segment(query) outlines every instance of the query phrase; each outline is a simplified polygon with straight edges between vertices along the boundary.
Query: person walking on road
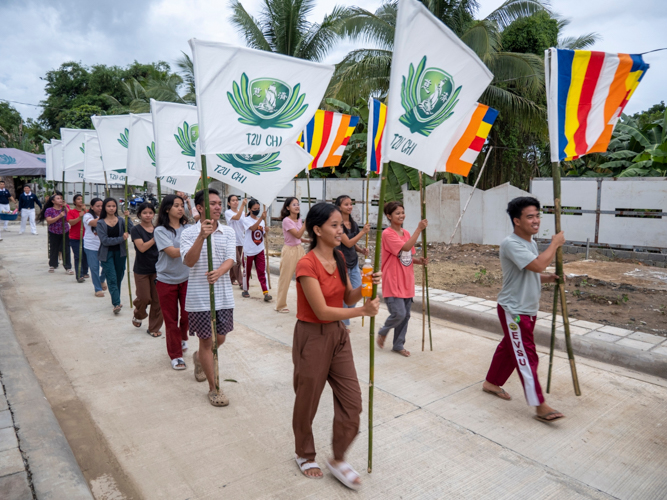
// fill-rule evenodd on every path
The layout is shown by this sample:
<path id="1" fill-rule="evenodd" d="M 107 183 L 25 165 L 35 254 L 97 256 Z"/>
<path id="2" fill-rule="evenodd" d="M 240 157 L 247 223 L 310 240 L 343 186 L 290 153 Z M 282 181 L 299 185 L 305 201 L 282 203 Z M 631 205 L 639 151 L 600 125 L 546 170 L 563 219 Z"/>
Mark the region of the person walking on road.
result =
<path id="1" fill-rule="evenodd" d="M 125 246 L 125 242 L 129 236 L 127 230 L 134 226 L 129 218 L 129 228 L 126 228 L 124 218 L 117 216 L 117 201 L 113 198 L 106 198 L 103 202 L 100 218 L 97 223 L 96 229 L 100 242 L 98 258 L 105 275 L 112 302 L 114 314 L 119 314 L 122 307 L 120 288 L 125 272 L 127 255 Z M 129 216 L 129 211 L 126 210 L 124 215 Z"/>
<path id="2" fill-rule="evenodd" d="M 100 241 L 96 232 L 96 227 L 102 210 L 103 200 L 99 198 L 92 198 L 89 211 L 83 216 L 84 234 L 83 247 L 87 262 L 89 266 L 96 297 L 104 297 L 104 290 L 107 290 L 106 277 L 99 263 L 99 255 Z"/>
<path id="3" fill-rule="evenodd" d="M 554 235 L 548 248 L 540 254 L 533 236 L 539 232 L 540 222 L 540 202 L 532 197 L 518 197 L 509 202 L 507 211 L 514 227 L 514 232 L 504 239 L 500 246 L 500 256 L 503 278 L 502 288 L 497 299 L 497 310 L 504 336 L 497 348 L 482 388 L 484 392 L 492 394 L 504 400 L 511 400 L 511 396 L 502 387 L 516 368 L 518 372 L 528 405 L 535 407 L 536 419 L 549 423 L 565 416 L 547 405 L 543 396 L 537 373 L 539 359 L 536 351 L 533 333 L 539 307 L 542 283 L 557 283 L 558 276 L 544 272 L 553 260 L 557 250 L 566 241 L 563 232 Z"/>
<path id="4" fill-rule="evenodd" d="M 349 488 L 356 489 L 361 485 L 359 475 L 345 460 L 345 453 L 357 435 L 362 407 L 361 392 L 354 363 L 350 338 L 342 320 L 362 316 L 375 316 L 379 309 L 379 298 L 369 301 L 361 308 L 344 308 L 342 304 L 353 304 L 361 300 L 361 287 L 353 288 L 348 276 L 344 257 L 336 248 L 340 245 L 343 232 L 343 220 L 340 212 L 333 204 L 317 203 L 309 210 L 306 220 L 307 233 L 311 239 L 310 250 L 299 262 L 296 269 L 297 291 L 297 320 L 294 331 L 292 354 L 294 369 L 293 381 L 295 393 L 293 416 L 293 430 L 295 438 L 295 459 L 302 473 L 310 478 L 322 478 L 322 472 L 315 459 L 316 455 L 312 425 L 325 384 L 328 380 L 334 396 L 333 457 L 327 461 L 327 466 L 334 476 Z M 382 272 L 373 274 L 373 282 L 380 285 Z"/>
<path id="5" fill-rule="evenodd" d="M 244 216 L 244 209 L 247 203 L 246 198 L 240 203 L 238 195 L 229 195 L 227 201 L 227 209 L 225 213 L 226 224 L 234 230 L 236 237 L 236 262 L 230 271 L 230 276 L 232 285 L 239 285 L 243 290 L 243 250 L 245 231 L 242 219 Z"/>
<path id="6" fill-rule="evenodd" d="M 85 282 L 84 278 L 88 278 L 88 264 L 85 252 L 79 255 L 79 251 L 81 239 L 82 218 L 86 213 L 82 195 L 78 194 L 73 197 L 74 208 L 70 209 L 67 214 L 67 221 L 70 225 L 69 236 L 69 241 L 74 257 L 74 270 L 76 274 L 77 282 L 81 283 Z M 81 275 L 79 275 L 79 260 L 81 260 Z"/>
<path id="7" fill-rule="evenodd" d="M 5 181 L 0 180 L 0 213 L 9 213 L 11 210 L 9 202 L 15 202 L 14 198 L 11 195 L 10 191 L 6 189 L 5 185 Z M 8 219 L 3 222 L 3 230 L 8 232 Z M 0 231 L 0 241 L 2 241 L 2 235 Z"/>
<path id="8" fill-rule="evenodd" d="M 228 406 L 229 400 L 222 390 L 216 391 L 214 372 L 213 344 L 211 318 L 210 285 L 214 285 L 217 342 L 218 348 L 224 344 L 227 334 L 233 330 L 234 296 L 229 274 L 235 263 L 236 253 L 236 236 L 233 229 L 219 223 L 223 207 L 218 190 L 208 189 L 211 220 L 200 219 L 196 225 L 188 226 L 182 233 L 180 250 L 183 262 L 190 270 L 185 307 L 187 311 L 190 335 L 196 335 L 199 340 L 199 349 L 193 355 L 195 377 L 197 381 L 208 380 L 209 390 L 207 395 L 212 406 Z M 195 206 L 199 214 L 205 214 L 204 195 L 203 190 L 195 194 Z M 206 239 L 211 236 L 213 271 L 208 272 L 208 253 Z"/>
<path id="9" fill-rule="evenodd" d="M 277 300 L 275 310 L 280 313 L 289 313 L 287 306 L 287 296 L 290 284 L 296 270 L 297 263 L 305 254 L 302 244 L 302 237 L 305 231 L 306 227 L 303 221 L 300 217 L 300 206 L 297 197 L 287 197 L 281 210 L 280 216 L 282 220 L 282 228 L 284 240 L 284 245 L 281 251 L 280 272 L 278 285 Z"/>
<path id="10" fill-rule="evenodd" d="M 35 220 L 36 221 L 34 204 L 37 204 L 42 212 L 43 209 L 42 204 L 34 193 L 31 192 L 31 187 L 27 184 L 23 186 L 23 193 L 20 195 L 18 207 L 21 215 L 21 220 L 19 234 L 23 234 L 26 228 L 26 224 L 29 219 L 32 234 L 37 235 Z"/>
<path id="11" fill-rule="evenodd" d="M 159 206 L 158 217 L 158 223 L 154 231 L 155 244 L 159 253 L 156 269 L 157 276 L 156 287 L 163 316 L 166 333 L 166 345 L 172 368 L 176 370 L 186 370 L 186 365 L 182 355 L 188 348 L 188 314 L 185 308 L 186 295 L 188 286 L 189 268 L 183 264 L 180 251 L 181 236 L 186 226 L 188 220 L 184 213 L 184 200 L 178 195 L 166 195 Z"/>
<path id="12" fill-rule="evenodd" d="M 428 225 L 426 218 L 420 221 L 413 235 L 403 228 L 405 213 L 403 205 L 398 202 L 390 202 L 384 206 L 384 212 L 390 223 L 390 227 L 383 230 L 381 249 L 381 268 L 383 272 L 384 280 L 382 293 L 384 301 L 387 305 L 390 315 L 386 320 L 384 326 L 378 331 L 377 344 L 382 350 L 389 331 L 394 328 L 394 333 L 392 350 L 406 357 L 410 357 L 410 352 L 404 348 L 411 308 L 415 291 L 415 281 L 413 264 L 424 265 L 428 264 L 428 259 L 412 257 L 415 252 L 414 246 L 419 236 Z"/>
<path id="13" fill-rule="evenodd" d="M 366 223 L 360 231 L 357 223 L 352 217 L 353 204 L 349 195 L 341 195 L 335 200 L 335 204 L 341 212 L 343 219 L 343 234 L 341 238 L 341 244 L 338 248 L 343 254 L 345 258 L 348 274 L 353 288 L 361 286 L 361 272 L 358 263 L 358 257 L 357 253 L 361 253 L 365 256 L 368 256 L 368 249 L 360 247 L 356 244 L 370 231 L 370 225 Z M 349 333 L 350 320 L 343 321 Z M 356 307 L 356 304 L 348 306 L 344 303 L 344 307 Z"/>
<path id="14" fill-rule="evenodd" d="M 48 225 L 49 257 L 49 272 L 53 273 L 58 266 L 58 254 L 62 252 L 63 266 L 67 274 L 74 274 L 71 268 L 71 260 L 69 238 L 70 225 L 65 222 L 69 208 L 65 203 L 62 194 L 58 192 L 49 198 L 38 218 L 39 223 L 46 221 Z M 65 233 L 64 239 L 63 232 Z"/>
<path id="15" fill-rule="evenodd" d="M 136 211 L 141 224 L 133 226 L 130 233 L 136 251 L 133 269 L 136 293 L 132 323 L 135 327 L 140 328 L 142 324 L 142 320 L 149 316 L 147 333 L 153 337 L 161 336 L 160 329 L 163 323 L 163 318 L 156 287 L 156 264 L 158 260 L 159 253 L 155 244 L 153 220 L 155 213 L 153 205 L 149 202 L 143 202 Z M 150 305 L 150 317 L 146 311 Z"/>
<path id="16" fill-rule="evenodd" d="M 266 209 L 260 214 L 260 205 L 257 200 L 251 199 L 248 203 L 249 214 L 243 218 L 243 222 L 245 231 L 244 244 L 244 255 L 246 260 L 244 282 L 244 288 L 242 294 L 243 298 L 250 298 L 249 291 L 252 266 L 254 262 L 259 281 L 262 289 L 265 302 L 270 302 L 272 298 L 268 291 L 267 283 L 265 249 L 265 243 L 264 243 L 266 228 L 265 222 L 267 215 Z"/>

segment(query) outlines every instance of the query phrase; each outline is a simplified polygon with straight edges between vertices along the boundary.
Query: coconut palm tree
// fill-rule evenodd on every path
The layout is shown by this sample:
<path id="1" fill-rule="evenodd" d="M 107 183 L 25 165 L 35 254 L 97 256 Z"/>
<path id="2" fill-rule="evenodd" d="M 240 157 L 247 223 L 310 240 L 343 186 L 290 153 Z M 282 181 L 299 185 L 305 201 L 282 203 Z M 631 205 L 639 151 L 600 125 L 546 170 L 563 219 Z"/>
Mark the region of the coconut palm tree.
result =
<path id="1" fill-rule="evenodd" d="M 338 40 L 346 9 L 338 6 L 319 23 L 310 22 L 307 18 L 314 8 L 315 0 L 265 0 L 258 18 L 254 17 L 247 12 L 239 0 L 231 0 L 231 6 L 233 13 L 230 20 L 244 38 L 250 48 L 274 52 L 312 61 L 321 61 Z"/>
<path id="2" fill-rule="evenodd" d="M 502 30 L 518 19 L 548 10 L 543 0 L 508 0 L 482 20 L 475 20 L 474 15 L 479 6 L 475 0 L 422 0 L 426 7 L 439 19 L 454 31 L 480 58 L 494 75 L 494 79 L 479 100 L 497 109 L 525 129 L 544 127 L 545 109 L 537 103 L 544 90 L 544 65 L 543 58 L 533 54 L 505 52 L 502 48 L 501 39 Z M 372 43 L 376 47 L 368 49 L 360 49 L 350 52 L 338 66 L 330 91 L 330 95 L 347 102 L 354 102 L 356 98 L 371 95 L 382 97 L 388 91 L 391 60 L 398 7 L 398 0 L 388 0 L 374 12 L 351 6 L 342 15 L 344 21 L 341 34 L 349 38 Z"/>
<path id="3" fill-rule="evenodd" d="M 141 82 L 135 78 L 130 79 L 123 82 L 123 89 L 130 104 L 126 106 L 114 97 L 108 94 L 103 95 L 112 107 L 111 114 L 141 113 L 146 113 L 150 112 L 150 98 L 154 99 L 158 101 L 191 104 L 194 102 L 194 95 L 189 93 L 183 96 L 179 93 L 184 83 L 184 79 L 180 76 L 174 73 L 163 76 L 149 77 Z"/>

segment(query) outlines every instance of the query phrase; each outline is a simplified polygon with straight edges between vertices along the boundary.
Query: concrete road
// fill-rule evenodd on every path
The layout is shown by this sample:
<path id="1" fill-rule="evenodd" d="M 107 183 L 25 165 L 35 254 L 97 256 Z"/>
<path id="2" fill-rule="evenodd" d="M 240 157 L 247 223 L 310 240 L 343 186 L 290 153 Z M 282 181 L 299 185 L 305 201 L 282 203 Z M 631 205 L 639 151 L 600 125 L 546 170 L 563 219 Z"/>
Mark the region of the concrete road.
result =
<path id="1" fill-rule="evenodd" d="M 206 399 L 206 385 L 195 382 L 192 371 L 193 340 L 186 356 L 187 372 L 171 370 L 163 338 L 154 339 L 132 325 L 126 282 L 122 287 L 124 308 L 119 316 L 112 315 L 109 297 L 95 298 L 91 283 L 78 284 L 61 270 L 48 275 L 45 228 L 36 236 L 4 233 L 0 248 L 0 291 L 19 338 L 97 499 L 111 499 L 387 498 L 509 499 L 584 498 L 667 499 L 667 381 L 584 359 L 577 360 L 583 396 L 574 397 L 567 360 L 560 355 L 555 361 L 555 380 L 548 402 L 569 417 L 551 426 L 535 421 L 525 403 L 517 375 L 505 387 L 515 398 L 509 403 L 483 393 L 480 387 L 499 338 L 437 320 L 433 320 L 433 352 L 421 352 L 421 317 L 413 314 L 406 347 L 414 353 L 410 359 L 385 351 L 376 353 L 376 375 L 373 473 L 367 474 L 368 328 L 353 320 L 352 342 L 364 400 L 361 432 L 347 457 L 361 474 L 364 484 L 359 494 L 347 490 L 327 472 L 323 480 L 310 480 L 302 476 L 294 463 L 291 418 L 293 400 L 291 348 L 294 315 L 276 314 L 255 285 L 248 300 L 236 293 L 235 328 L 220 354 L 220 372 L 231 406 L 214 409 Z M 327 387 L 314 425 L 320 465 L 329 453 L 332 415 L 332 394 Z M 547 354 L 541 351 L 540 377 L 546 383 Z M 288 304 L 295 311 L 295 290 L 291 289 Z M 377 321 L 382 322 L 388 313 L 383 308 Z"/>

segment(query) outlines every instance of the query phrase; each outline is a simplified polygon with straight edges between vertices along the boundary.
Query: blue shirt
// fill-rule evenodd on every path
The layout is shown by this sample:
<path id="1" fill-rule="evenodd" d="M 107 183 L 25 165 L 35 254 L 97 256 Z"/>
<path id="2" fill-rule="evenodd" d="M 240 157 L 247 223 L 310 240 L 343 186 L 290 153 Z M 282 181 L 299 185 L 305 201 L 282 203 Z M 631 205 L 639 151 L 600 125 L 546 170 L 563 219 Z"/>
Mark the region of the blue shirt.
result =
<path id="1" fill-rule="evenodd" d="M 19 200 L 19 210 L 24 209 L 33 209 L 36 202 L 39 206 L 41 210 L 43 206 L 35 194 L 31 192 L 27 194 L 27 196 L 25 192 L 20 195 Z"/>
<path id="2" fill-rule="evenodd" d="M 11 196 L 10 192 L 6 189 L 2 189 L 1 191 L 0 189 L 0 204 L 9 204 L 9 199 Z"/>

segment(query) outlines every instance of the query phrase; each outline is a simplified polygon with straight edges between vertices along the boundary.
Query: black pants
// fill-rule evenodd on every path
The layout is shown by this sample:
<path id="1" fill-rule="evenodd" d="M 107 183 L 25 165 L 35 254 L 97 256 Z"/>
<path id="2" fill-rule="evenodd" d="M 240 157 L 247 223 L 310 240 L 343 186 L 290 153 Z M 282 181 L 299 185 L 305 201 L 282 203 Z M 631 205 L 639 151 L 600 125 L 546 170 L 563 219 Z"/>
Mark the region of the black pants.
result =
<path id="1" fill-rule="evenodd" d="M 69 236 L 66 232 L 64 239 L 65 244 L 63 247 L 63 235 L 50 232 L 48 234 L 50 252 L 49 257 L 49 266 L 55 269 L 58 267 L 58 253 L 62 251 L 64 267 L 67 270 L 71 269 L 72 263 L 70 251 Z"/>
<path id="2" fill-rule="evenodd" d="M 82 276 L 79 276 L 79 261 L 81 258 L 81 275 L 85 275 L 88 274 L 88 268 L 87 257 L 85 253 L 81 247 L 81 255 L 79 255 L 80 240 L 69 240 L 70 246 L 72 250 L 74 257 L 74 266 L 77 279 L 78 279 Z"/>

